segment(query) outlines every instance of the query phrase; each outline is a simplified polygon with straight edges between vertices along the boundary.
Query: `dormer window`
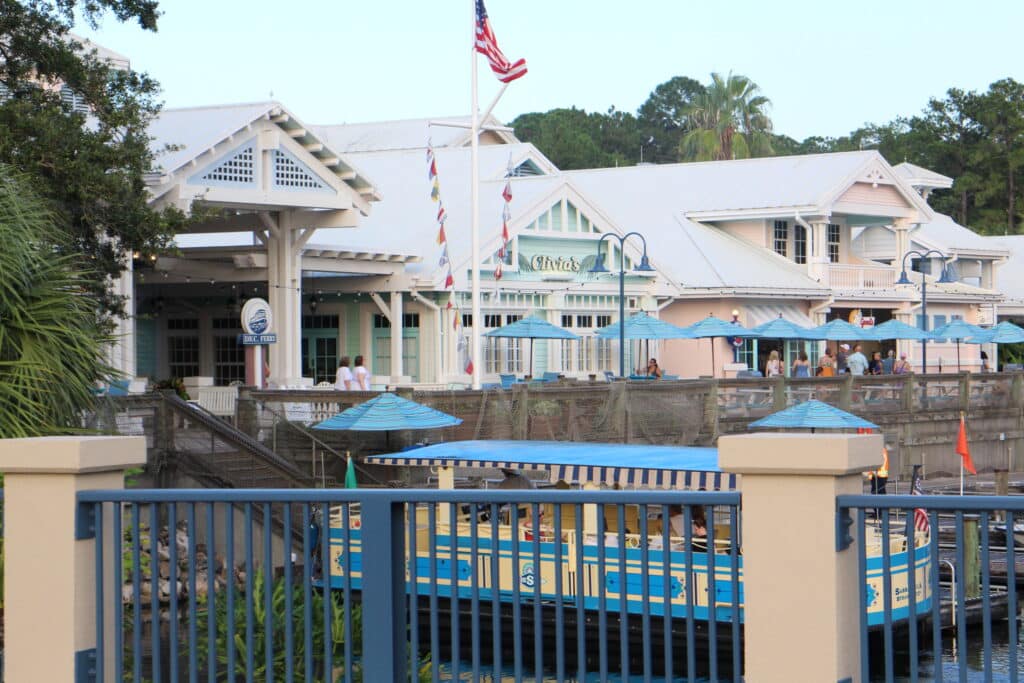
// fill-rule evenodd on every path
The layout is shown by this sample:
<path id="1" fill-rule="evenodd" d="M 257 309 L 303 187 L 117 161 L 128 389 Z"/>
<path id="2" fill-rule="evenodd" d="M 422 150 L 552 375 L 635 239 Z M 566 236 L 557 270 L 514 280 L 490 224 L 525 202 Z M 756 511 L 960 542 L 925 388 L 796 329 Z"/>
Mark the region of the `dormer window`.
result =
<path id="1" fill-rule="evenodd" d="M 774 223 L 774 230 L 773 247 L 775 252 L 784 257 L 788 257 L 788 221 L 776 220 Z"/>
<path id="2" fill-rule="evenodd" d="M 807 232 L 804 226 L 798 224 L 794 226 L 794 261 L 798 264 L 806 264 L 807 260 Z"/>

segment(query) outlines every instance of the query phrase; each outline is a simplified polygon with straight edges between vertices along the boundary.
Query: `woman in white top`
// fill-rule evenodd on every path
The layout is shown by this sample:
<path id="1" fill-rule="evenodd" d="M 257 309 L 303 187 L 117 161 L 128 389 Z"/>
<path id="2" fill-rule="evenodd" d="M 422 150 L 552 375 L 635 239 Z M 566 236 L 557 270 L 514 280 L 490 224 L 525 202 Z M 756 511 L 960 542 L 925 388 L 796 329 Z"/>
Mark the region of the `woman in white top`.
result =
<path id="1" fill-rule="evenodd" d="M 354 362 L 354 367 L 353 374 L 356 390 L 370 391 L 370 374 L 363 364 L 364 360 L 362 355 L 356 355 Z"/>
<path id="2" fill-rule="evenodd" d="M 347 356 L 343 356 L 340 361 L 336 376 L 336 381 L 335 386 L 336 390 L 348 391 L 353 389 L 353 374 L 350 368 L 350 358 Z"/>
<path id="3" fill-rule="evenodd" d="M 776 350 L 772 350 L 769 357 L 766 367 L 765 377 L 777 376 L 782 374 L 782 365 L 780 359 L 779 352 Z"/>

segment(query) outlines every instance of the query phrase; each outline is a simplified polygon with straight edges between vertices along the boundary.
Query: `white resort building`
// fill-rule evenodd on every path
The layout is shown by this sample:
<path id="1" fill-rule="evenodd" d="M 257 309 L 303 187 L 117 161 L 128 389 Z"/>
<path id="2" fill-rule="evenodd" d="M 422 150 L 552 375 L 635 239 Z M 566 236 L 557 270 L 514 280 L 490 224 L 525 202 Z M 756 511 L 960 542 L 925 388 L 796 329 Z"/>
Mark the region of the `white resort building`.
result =
<path id="1" fill-rule="evenodd" d="M 244 379 L 244 350 L 238 343 L 240 305 L 250 296 L 264 297 L 273 309 L 278 342 L 269 347 L 270 382 L 284 386 L 332 381 L 341 356 L 363 355 L 377 385 L 468 386 L 465 338 L 476 323 L 485 331 L 533 313 L 582 336 L 581 342 L 535 342 L 533 374 L 551 372 L 582 378 L 618 370 L 618 342 L 596 339 L 594 331 L 619 319 L 619 240 L 603 241 L 610 275 L 590 274 L 602 234 L 638 232 L 644 239 L 653 272 L 636 271 L 646 249 L 636 236 L 625 240 L 625 306 L 627 314 L 642 311 L 683 326 L 711 314 L 752 326 L 782 316 L 801 325 L 819 324 L 838 317 L 870 325 L 894 318 L 920 325 L 921 279 L 927 279 L 929 330 L 954 318 L 994 323 L 1002 300 L 997 269 L 1012 253 L 1004 242 L 979 236 L 928 207 L 928 192 L 951 185 L 950 179 L 906 163 L 893 167 L 874 151 L 561 172 L 535 147 L 499 130 L 482 134 L 480 152 L 482 321 L 470 316 L 470 152 L 468 131 L 423 120 L 311 126 L 276 101 L 251 104 L 165 110 L 152 128 L 154 150 L 173 144 L 149 179 L 154 204 L 203 207 L 203 220 L 177 239 L 178 254 L 138 259 L 121 284 L 137 315 L 123 324 L 126 343 L 117 361 L 128 375 L 159 378 L 209 375 L 220 385 Z M 801 348 L 816 358 L 821 342 L 702 340 L 661 341 L 643 352 L 657 357 L 666 372 L 683 377 L 733 374 L 741 365 L 759 369 L 773 347 L 791 359 Z M 500 373 L 530 374 L 527 340 L 483 339 L 483 381 L 496 382 Z M 433 142 L 441 197 L 448 216 L 445 226 L 453 286 L 448 288 L 425 149 Z M 500 281 L 493 276 L 502 236 L 503 187 L 511 178 L 510 241 Z M 956 363 L 953 344 L 929 345 L 929 371 Z M 915 285 L 898 287 L 904 253 L 934 250 L 943 257 L 906 260 Z M 963 368 L 979 368 L 979 347 L 961 347 Z M 913 362 L 919 363 L 919 344 L 898 342 Z M 639 363 L 639 344 L 629 346 L 627 369 Z M 948 265 L 958 274 L 952 284 L 936 282 Z M 709 346 L 716 343 L 714 368 Z"/>

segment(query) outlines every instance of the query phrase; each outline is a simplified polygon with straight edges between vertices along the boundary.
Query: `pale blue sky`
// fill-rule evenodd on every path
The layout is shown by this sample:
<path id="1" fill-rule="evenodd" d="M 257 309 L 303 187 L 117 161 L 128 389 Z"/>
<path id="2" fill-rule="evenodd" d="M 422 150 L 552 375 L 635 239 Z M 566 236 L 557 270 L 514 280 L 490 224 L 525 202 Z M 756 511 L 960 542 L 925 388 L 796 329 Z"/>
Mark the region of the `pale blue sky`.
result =
<path id="1" fill-rule="evenodd" d="M 867 122 L 882 122 L 921 111 L 930 96 L 941 96 L 947 88 L 982 89 L 1001 77 L 1024 80 L 1024 53 L 1020 45 L 1024 8 L 1021 0 L 864 0 L 840 3 L 835 0 L 723 1 L 659 0 L 487 0 L 493 28 L 508 58 L 526 57 L 530 74 L 511 85 L 495 112 L 506 121 L 521 113 L 574 105 L 594 112 L 614 107 L 633 113 L 657 84 L 679 74 L 706 82 L 711 71 L 742 73 L 757 82 L 771 101 L 776 131 L 800 139 L 813 134 L 840 136 Z M 108 18 L 96 32 L 80 27 L 79 32 L 131 58 L 134 67 L 160 80 L 168 107 L 259 101 L 273 95 L 307 123 L 320 124 L 452 115 L 468 112 L 472 0 L 317 1 L 311 0 L 163 0 L 159 31 L 156 36 Z M 497 92 L 497 82 L 480 61 L 481 107 Z"/>

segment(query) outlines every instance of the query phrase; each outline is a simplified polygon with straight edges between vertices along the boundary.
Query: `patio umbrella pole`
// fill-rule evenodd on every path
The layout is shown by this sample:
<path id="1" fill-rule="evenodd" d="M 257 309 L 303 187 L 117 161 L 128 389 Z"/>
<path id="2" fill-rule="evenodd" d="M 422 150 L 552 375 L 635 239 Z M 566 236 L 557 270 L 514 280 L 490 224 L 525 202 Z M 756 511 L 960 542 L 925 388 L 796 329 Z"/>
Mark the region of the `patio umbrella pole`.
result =
<path id="1" fill-rule="evenodd" d="M 958 337 L 956 340 L 957 358 L 958 374 L 961 370 L 960 353 L 960 345 L 959 347 L 960 341 Z"/>
<path id="2" fill-rule="evenodd" d="M 714 337 L 709 338 L 711 346 L 712 367 L 712 371 L 711 375 L 713 379 L 715 376 L 715 371 L 716 365 L 715 360 L 714 341 Z"/>

